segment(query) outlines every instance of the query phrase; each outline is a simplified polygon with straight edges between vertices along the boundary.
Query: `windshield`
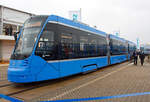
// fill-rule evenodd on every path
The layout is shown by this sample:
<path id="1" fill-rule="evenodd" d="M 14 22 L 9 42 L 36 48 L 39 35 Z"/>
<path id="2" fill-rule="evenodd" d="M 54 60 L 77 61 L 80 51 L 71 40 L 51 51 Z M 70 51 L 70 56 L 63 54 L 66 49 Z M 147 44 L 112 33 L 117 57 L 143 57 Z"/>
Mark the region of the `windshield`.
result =
<path id="1" fill-rule="evenodd" d="M 27 28 L 23 30 L 23 32 L 22 36 L 21 36 L 19 41 L 15 50 L 15 54 L 26 54 L 26 55 L 31 53 L 35 42 L 37 37 L 38 32 L 39 34 L 40 28 L 38 27 L 34 28 Z"/>
<path id="2" fill-rule="evenodd" d="M 19 57 L 19 56 L 23 56 L 23 58 L 25 58 L 29 56 L 32 52 L 34 45 L 36 41 L 37 37 L 40 32 L 45 20 L 46 20 L 46 17 L 44 16 L 45 17 L 39 16 L 35 17 L 32 17 L 28 19 L 25 23 L 19 39 L 15 47 L 15 49 L 13 55 Z"/>

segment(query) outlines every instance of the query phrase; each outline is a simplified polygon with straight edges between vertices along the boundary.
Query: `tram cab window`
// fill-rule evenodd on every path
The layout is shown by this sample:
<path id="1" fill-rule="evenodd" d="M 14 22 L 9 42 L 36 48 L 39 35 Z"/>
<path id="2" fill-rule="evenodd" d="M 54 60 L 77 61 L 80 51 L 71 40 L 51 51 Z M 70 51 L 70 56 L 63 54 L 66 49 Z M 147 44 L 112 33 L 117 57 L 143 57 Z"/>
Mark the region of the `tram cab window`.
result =
<path id="1" fill-rule="evenodd" d="M 54 47 L 55 49 L 54 42 L 54 32 L 49 30 L 44 30 L 43 33 L 40 38 L 38 43 L 36 51 L 36 55 L 38 55 L 42 57 L 42 58 L 46 60 L 55 59 L 55 52 L 53 51 L 55 51 Z"/>

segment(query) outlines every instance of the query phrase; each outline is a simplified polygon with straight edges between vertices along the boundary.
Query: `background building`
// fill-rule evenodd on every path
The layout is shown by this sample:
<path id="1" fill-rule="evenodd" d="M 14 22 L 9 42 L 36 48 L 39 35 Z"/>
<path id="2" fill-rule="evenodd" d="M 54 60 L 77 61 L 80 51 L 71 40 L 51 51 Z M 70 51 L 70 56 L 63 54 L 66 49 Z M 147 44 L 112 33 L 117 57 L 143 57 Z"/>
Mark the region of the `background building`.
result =
<path id="1" fill-rule="evenodd" d="M 9 61 L 10 56 L 15 43 L 14 38 L 14 34 L 19 31 L 26 19 L 27 19 L 32 16 L 34 16 L 34 14 L 29 13 L 22 11 L 11 8 L 4 6 L 0 5 L 0 61 Z"/>
<path id="2" fill-rule="evenodd" d="M 141 44 L 140 46 L 140 50 L 144 52 L 146 55 L 150 55 L 150 44 Z"/>

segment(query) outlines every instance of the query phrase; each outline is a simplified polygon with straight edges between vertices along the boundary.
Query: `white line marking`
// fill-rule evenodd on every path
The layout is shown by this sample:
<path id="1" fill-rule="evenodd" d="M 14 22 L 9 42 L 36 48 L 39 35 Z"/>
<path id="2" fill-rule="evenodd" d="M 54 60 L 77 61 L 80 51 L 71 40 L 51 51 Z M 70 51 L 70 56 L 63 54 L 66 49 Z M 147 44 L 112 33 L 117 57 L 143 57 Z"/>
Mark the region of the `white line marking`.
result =
<path id="1" fill-rule="evenodd" d="M 71 90 L 65 92 L 61 94 L 51 98 L 48 100 L 56 100 L 56 99 L 64 96 L 79 89 L 83 87 L 88 86 L 88 85 L 93 83 L 97 81 L 105 78 L 106 77 L 110 76 L 110 75 L 122 70 L 129 66 L 133 64 L 134 63 L 131 63 L 123 67 L 119 68 L 119 69 L 109 73 L 101 77 L 95 79 L 86 83 L 79 86 Z"/>
<path id="2" fill-rule="evenodd" d="M 10 64 L 0 64 L 0 67 L 4 66 L 8 66 Z"/>

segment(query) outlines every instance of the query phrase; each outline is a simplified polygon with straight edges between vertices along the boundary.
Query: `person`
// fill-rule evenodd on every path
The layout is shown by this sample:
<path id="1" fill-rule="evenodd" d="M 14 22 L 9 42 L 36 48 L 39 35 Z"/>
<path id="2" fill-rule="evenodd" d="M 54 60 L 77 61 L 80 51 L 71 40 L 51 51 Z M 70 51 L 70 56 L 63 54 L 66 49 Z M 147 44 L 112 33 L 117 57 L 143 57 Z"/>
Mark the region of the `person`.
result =
<path id="1" fill-rule="evenodd" d="M 8 35 L 9 31 L 8 30 L 8 26 L 6 26 L 5 29 L 5 35 Z"/>
<path id="2" fill-rule="evenodd" d="M 137 65 L 138 55 L 137 51 L 134 51 L 133 54 L 134 61 L 134 65 Z"/>
<path id="3" fill-rule="evenodd" d="M 148 53 L 148 62 L 150 62 L 150 55 Z"/>
<path id="4" fill-rule="evenodd" d="M 140 57 L 139 55 L 141 62 L 141 66 L 143 66 L 145 57 L 145 55 L 143 51 L 141 51 L 140 53 Z"/>
<path id="5" fill-rule="evenodd" d="M 13 29 L 11 25 L 9 25 L 8 32 L 9 36 L 12 36 Z"/>

